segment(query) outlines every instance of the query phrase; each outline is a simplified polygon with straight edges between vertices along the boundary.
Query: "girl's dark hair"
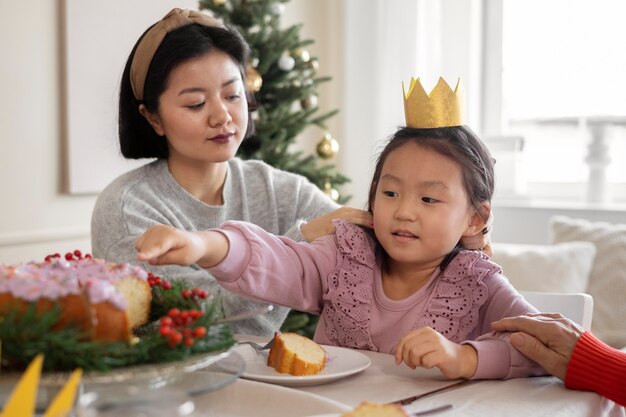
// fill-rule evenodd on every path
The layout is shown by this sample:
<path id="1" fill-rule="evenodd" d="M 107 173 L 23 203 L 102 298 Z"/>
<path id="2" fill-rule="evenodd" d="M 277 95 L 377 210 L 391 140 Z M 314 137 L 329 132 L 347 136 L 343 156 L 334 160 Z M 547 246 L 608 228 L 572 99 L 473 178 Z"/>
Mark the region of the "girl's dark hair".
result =
<path id="1" fill-rule="evenodd" d="M 389 141 L 378 157 L 369 192 L 368 203 L 368 211 L 371 213 L 383 166 L 390 153 L 408 143 L 413 143 L 438 153 L 452 160 L 460 165 L 463 179 L 463 185 L 471 205 L 481 216 L 486 223 L 490 214 L 482 206 L 482 202 L 491 202 L 494 191 L 494 167 L 495 161 L 486 146 L 470 128 L 466 126 L 450 127 L 427 129 L 418 129 L 403 127 L 399 128 L 391 137 Z M 457 247 L 442 261 L 443 270 L 461 248 L 458 244 Z"/>
<path id="2" fill-rule="evenodd" d="M 149 67 L 144 87 L 144 101 L 139 101 L 134 97 L 130 81 L 130 69 L 137 46 L 150 27 L 136 43 L 126 63 L 121 81 L 119 103 L 119 138 L 121 151 L 124 157 L 133 159 L 146 158 L 157 158 L 166 159 L 169 155 L 166 138 L 159 136 L 139 111 L 139 105 L 143 103 L 148 111 L 155 113 L 159 110 L 159 98 L 167 87 L 170 73 L 178 66 L 191 59 L 198 58 L 213 50 L 218 50 L 226 53 L 237 63 L 245 86 L 245 70 L 249 53 L 249 46 L 240 34 L 232 28 L 209 27 L 194 23 L 181 27 L 167 34 L 154 55 Z M 246 90 L 249 114 L 255 107 L 254 97 Z M 254 133 L 254 124 L 250 113 L 245 138 Z"/>

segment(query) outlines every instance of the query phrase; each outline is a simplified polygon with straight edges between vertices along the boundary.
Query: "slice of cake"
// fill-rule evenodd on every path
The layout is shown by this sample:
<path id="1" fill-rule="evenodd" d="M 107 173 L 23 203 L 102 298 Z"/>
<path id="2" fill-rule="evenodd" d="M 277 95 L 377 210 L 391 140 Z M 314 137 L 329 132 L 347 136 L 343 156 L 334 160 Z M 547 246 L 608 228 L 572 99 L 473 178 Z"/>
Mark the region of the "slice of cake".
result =
<path id="1" fill-rule="evenodd" d="M 312 375 L 318 374 L 324 369 L 326 361 L 326 352 L 321 346 L 312 340 L 296 333 L 277 333 L 274 338 L 274 342 L 269 352 L 268 360 L 267 364 L 281 373 L 288 373 L 295 376 Z"/>
<path id="2" fill-rule="evenodd" d="M 37 313 L 42 314 L 56 306 L 60 307 L 60 317 L 54 328 L 62 328 L 72 325 L 82 329 L 89 339 L 111 342 L 130 340 L 132 329 L 147 322 L 150 310 L 151 292 L 147 279 L 147 273 L 140 268 L 126 264 L 117 264 L 98 259 L 68 256 L 65 260 L 56 256 L 47 258 L 46 262 L 31 262 L 8 266 L 0 264 L 0 317 L 14 311 L 22 313 L 31 305 L 35 305 Z"/>
<path id="3" fill-rule="evenodd" d="M 378 404 L 365 401 L 353 410 L 342 414 L 340 417 L 407 417 L 409 416 L 401 406 L 393 404 Z"/>

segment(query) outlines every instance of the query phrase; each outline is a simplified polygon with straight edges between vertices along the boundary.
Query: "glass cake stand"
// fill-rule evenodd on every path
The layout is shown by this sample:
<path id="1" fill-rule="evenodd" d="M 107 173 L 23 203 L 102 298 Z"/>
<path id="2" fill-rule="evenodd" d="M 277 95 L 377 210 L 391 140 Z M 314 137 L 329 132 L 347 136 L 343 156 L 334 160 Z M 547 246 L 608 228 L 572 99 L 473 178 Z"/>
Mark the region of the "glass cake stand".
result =
<path id="1" fill-rule="evenodd" d="M 76 411 L 72 417 L 138 416 L 142 415 L 159 416 L 195 416 L 194 411 L 193 397 L 217 390 L 228 385 L 241 376 L 245 369 L 245 361 L 238 353 L 232 350 L 195 355 L 185 360 L 172 363 L 136 366 L 116 369 L 107 373 L 86 373 L 82 379 L 77 397 Z M 67 379 L 70 373 L 44 373 L 41 378 L 36 401 L 36 416 L 41 416 Z M 7 375 L 3 373 L 0 382 L 0 410 L 11 394 L 20 375 Z"/>

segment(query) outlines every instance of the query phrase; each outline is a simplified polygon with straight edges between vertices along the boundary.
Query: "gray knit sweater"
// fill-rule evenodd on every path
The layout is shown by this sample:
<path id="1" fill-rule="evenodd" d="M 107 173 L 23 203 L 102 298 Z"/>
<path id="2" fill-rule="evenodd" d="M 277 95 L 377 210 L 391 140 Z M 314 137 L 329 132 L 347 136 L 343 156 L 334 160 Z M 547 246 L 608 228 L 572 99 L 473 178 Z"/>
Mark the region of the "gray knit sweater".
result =
<path id="1" fill-rule="evenodd" d="M 257 303 L 221 289 L 212 276 L 205 270 L 195 265 L 189 267 L 169 266 L 156 267 L 138 262 L 136 258 L 135 241 L 147 229 L 160 223 L 189 231 L 203 230 L 218 227 L 227 220 L 241 220 L 253 223 L 274 234 L 287 236 L 297 240 L 303 240 L 299 227 L 302 222 L 329 212 L 339 206 L 303 177 L 276 169 L 260 161 L 244 161 L 237 158 L 230 160 L 223 193 L 225 203 L 221 206 L 210 206 L 198 200 L 181 187 L 171 175 L 165 160 L 157 160 L 125 174 L 113 181 L 98 197 L 92 217 L 91 234 L 93 256 L 111 261 L 134 263 L 158 275 L 172 279 L 185 279 L 192 285 L 204 288 L 214 294 L 219 291 L 221 301 L 227 315 L 256 308 Z M 271 336 L 280 326 L 289 310 L 285 308 L 276 308 L 271 313 L 252 319 L 233 323 L 233 332 L 243 334 Z"/>

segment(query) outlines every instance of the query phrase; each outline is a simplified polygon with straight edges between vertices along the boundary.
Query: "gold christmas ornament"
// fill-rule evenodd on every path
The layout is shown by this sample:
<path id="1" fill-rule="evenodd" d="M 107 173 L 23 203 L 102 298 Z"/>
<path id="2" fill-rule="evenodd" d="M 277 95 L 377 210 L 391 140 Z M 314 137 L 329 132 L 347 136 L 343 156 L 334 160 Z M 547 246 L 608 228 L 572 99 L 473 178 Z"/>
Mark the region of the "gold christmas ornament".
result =
<path id="1" fill-rule="evenodd" d="M 297 48 L 294 52 L 295 55 L 303 62 L 308 62 L 310 59 L 310 53 L 305 49 L 301 48 Z"/>
<path id="2" fill-rule="evenodd" d="M 334 201 L 338 201 L 339 197 L 339 193 L 336 189 L 332 188 L 332 185 L 329 180 L 326 180 L 324 184 L 324 188 L 323 190 L 324 194 L 331 198 Z"/>
<path id="3" fill-rule="evenodd" d="M 246 85 L 249 91 L 256 92 L 260 91 L 263 81 L 261 74 L 257 70 L 251 66 L 248 66 L 246 72 Z"/>
<path id="4" fill-rule="evenodd" d="M 326 132 L 317 146 L 317 153 L 321 158 L 325 159 L 329 159 L 333 157 L 338 153 L 339 149 L 339 145 L 337 141 L 332 137 L 330 133 Z"/>
<path id="5" fill-rule="evenodd" d="M 300 101 L 300 103 L 303 109 L 306 110 L 317 107 L 318 103 L 318 99 L 316 95 L 312 95 L 310 96 L 305 98 Z"/>
<path id="6" fill-rule="evenodd" d="M 415 79 L 412 76 L 408 91 L 406 93 L 403 82 L 402 85 L 404 98 L 405 118 L 407 127 L 414 128 L 434 128 L 466 125 L 466 117 L 464 89 L 460 79 L 458 81 L 454 91 L 450 87 L 446 81 L 440 77 L 438 83 L 429 94 L 426 93 L 419 78 Z"/>

